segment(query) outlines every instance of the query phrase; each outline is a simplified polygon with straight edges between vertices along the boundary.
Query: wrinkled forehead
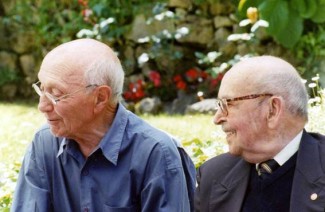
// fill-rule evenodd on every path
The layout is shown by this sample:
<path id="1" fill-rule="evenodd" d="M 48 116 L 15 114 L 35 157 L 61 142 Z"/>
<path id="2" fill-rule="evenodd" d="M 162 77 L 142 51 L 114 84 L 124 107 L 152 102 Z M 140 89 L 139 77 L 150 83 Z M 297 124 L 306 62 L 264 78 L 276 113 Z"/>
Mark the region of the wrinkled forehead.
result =
<path id="1" fill-rule="evenodd" d="M 77 58 L 70 54 L 52 54 L 50 55 L 45 57 L 41 65 L 41 67 L 40 71 L 49 72 L 53 72 L 59 74 L 67 73 L 65 74 L 70 75 L 76 74 L 78 75 L 83 72 L 82 71 L 83 63 L 83 59 L 81 58 Z"/>
<path id="2" fill-rule="evenodd" d="M 38 77 L 41 82 L 46 84 L 50 83 L 71 84 L 81 85 L 85 83 L 84 80 L 84 71 L 86 67 L 81 63 L 73 57 L 63 53 L 64 54 L 51 54 L 45 57 L 41 65 L 39 72 Z"/>

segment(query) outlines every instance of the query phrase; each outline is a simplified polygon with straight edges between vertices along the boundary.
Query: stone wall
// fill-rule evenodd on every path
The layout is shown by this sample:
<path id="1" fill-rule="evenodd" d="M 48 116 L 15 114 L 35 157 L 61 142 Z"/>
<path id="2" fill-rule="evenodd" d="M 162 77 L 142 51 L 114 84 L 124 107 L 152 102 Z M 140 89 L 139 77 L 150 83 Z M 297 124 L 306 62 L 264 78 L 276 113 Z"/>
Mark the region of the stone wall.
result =
<path id="1" fill-rule="evenodd" d="M 37 77 L 37 68 L 39 65 L 39 56 L 35 50 L 41 47 L 35 45 L 34 39 L 37 35 L 31 30 L 24 27 L 23 23 L 6 22 L 6 14 L 9 14 L 15 5 L 15 0 L 2 0 L 0 3 L 0 78 L 0 99 L 12 99 L 17 96 L 26 97 L 30 97 L 31 93 L 30 85 Z"/>
<path id="2" fill-rule="evenodd" d="M 135 75 L 146 74 L 149 69 L 157 68 L 167 70 L 174 72 L 192 67 L 196 64 L 196 60 L 194 56 L 195 51 L 205 52 L 214 51 L 222 52 L 225 60 L 231 58 L 236 54 L 243 55 L 250 52 L 257 52 L 263 54 L 268 54 L 284 56 L 290 59 L 290 55 L 279 46 L 275 44 L 263 31 L 257 33 L 259 42 L 253 45 L 248 45 L 244 42 L 235 43 L 227 41 L 227 37 L 231 34 L 243 31 L 243 29 L 238 27 L 238 21 L 236 17 L 236 5 L 227 0 L 221 0 L 216 3 L 208 3 L 198 6 L 193 4 L 191 0 L 170 0 L 168 4 L 169 9 L 177 15 L 177 19 L 161 21 L 154 21 L 149 25 L 145 22 L 149 19 L 143 14 L 137 15 L 134 19 L 129 32 L 123 38 L 123 44 L 112 44 L 119 51 L 129 80 Z M 45 49 L 41 46 L 37 46 L 35 40 L 39 37 L 32 28 L 25 28 L 23 21 L 20 23 L 5 22 L 5 17 L 15 5 L 15 1 L 9 0 L 2 0 L 0 3 L 0 78 L 0 99 L 12 99 L 16 97 L 30 98 L 36 95 L 32 94 L 31 83 L 37 81 L 37 72 L 43 56 L 50 49 Z M 139 43 L 139 39 L 162 32 L 163 30 L 174 31 L 183 27 L 189 28 L 189 33 L 180 39 L 174 41 L 173 50 L 182 52 L 184 56 L 181 60 L 171 60 L 168 54 L 156 58 L 155 63 L 150 63 L 140 66 L 137 62 L 137 58 L 144 52 L 148 52 L 149 44 Z M 80 29 L 76 25 L 76 34 Z"/>

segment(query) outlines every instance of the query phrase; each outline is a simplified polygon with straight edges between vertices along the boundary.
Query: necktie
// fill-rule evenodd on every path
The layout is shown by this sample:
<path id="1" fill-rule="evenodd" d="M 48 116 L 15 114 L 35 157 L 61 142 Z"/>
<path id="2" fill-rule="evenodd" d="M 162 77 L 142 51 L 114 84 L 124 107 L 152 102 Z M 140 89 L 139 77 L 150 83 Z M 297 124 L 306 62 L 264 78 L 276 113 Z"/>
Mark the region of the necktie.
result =
<path id="1" fill-rule="evenodd" d="M 263 178 L 264 177 L 273 173 L 279 166 L 279 165 L 274 159 L 270 159 L 270 160 L 263 162 L 258 165 L 257 171 L 259 176 Z"/>

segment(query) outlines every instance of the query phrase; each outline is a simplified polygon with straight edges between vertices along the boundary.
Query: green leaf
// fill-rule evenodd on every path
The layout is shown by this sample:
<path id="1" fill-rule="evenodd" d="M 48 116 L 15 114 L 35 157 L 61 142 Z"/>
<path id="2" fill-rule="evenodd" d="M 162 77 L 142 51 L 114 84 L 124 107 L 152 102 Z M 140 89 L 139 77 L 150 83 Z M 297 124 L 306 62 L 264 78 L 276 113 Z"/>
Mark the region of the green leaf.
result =
<path id="1" fill-rule="evenodd" d="M 302 34 L 303 30 L 303 19 L 299 16 L 297 12 L 293 10 L 292 9 L 288 15 L 288 21 L 284 27 L 284 29 L 283 29 L 274 35 L 276 41 L 283 45 L 284 47 L 288 48 L 292 48 L 299 40 Z"/>
<path id="2" fill-rule="evenodd" d="M 269 26 L 266 30 L 272 35 L 276 35 L 283 31 L 287 27 L 289 19 L 289 12 L 288 3 L 287 1 L 279 0 L 269 0 L 265 1 L 260 5 L 259 10 L 261 14 L 261 18 L 269 22 Z"/>
<path id="3" fill-rule="evenodd" d="M 325 2 L 322 4 L 318 5 L 318 7 L 315 13 L 311 18 L 312 21 L 316 23 L 321 23 L 325 22 Z"/>
<path id="4" fill-rule="evenodd" d="M 105 8 L 106 7 L 102 4 L 98 3 L 99 4 L 94 5 L 92 9 L 97 16 L 102 16 L 103 11 Z"/>
<path id="5" fill-rule="evenodd" d="M 311 18 L 315 13 L 317 9 L 317 4 L 316 0 L 305 0 L 306 9 L 305 12 L 301 13 L 300 12 L 301 17 L 306 18 Z"/>
<path id="6" fill-rule="evenodd" d="M 292 8 L 292 9 L 297 11 L 300 14 L 305 13 L 307 10 L 307 6 L 305 0 L 291 0 L 290 3 L 290 8 Z"/>

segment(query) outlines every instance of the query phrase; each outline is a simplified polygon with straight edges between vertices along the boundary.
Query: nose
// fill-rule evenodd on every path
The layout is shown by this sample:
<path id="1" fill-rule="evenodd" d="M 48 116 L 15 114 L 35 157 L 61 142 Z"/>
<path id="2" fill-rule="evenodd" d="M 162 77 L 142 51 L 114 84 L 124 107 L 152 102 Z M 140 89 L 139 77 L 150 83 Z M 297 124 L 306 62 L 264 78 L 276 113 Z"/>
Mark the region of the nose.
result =
<path id="1" fill-rule="evenodd" d="M 39 100 L 38 109 L 40 112 L 45 113 L 49 112 L 53 110 L 53 105 L 51 101 L 45 96 L 47 95 L 44 95 L 40 96 Z"/>
<path id="2" fill-rule="evenodd" d="M 215 114 L 213 120 L 214 124 L 219 125 L 223 123 L 224 121 L 225 123 L 226 117 L 224 113 L 221 109 L 218 109 Z"/>

